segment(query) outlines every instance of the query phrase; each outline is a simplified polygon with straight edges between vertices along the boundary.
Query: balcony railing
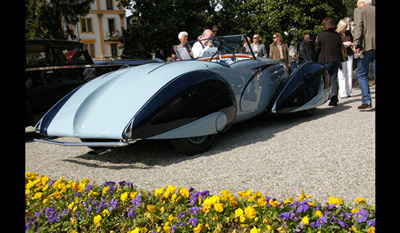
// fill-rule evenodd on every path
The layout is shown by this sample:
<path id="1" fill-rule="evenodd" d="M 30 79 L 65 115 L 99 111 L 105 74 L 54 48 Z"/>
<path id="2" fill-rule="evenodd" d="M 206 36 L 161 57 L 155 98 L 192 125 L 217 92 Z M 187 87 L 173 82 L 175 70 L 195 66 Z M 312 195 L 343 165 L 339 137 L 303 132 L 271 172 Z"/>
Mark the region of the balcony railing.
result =
<path id="1" fill-rule="evenodd" d="M 118 41 L 121 36 L 121 32 L 117 30 L 118 31 L 112 32 L 108 32 L 104 33 L 106 34 L 105 38 L 107 39 L 105 40 L 112 41 Z"/>

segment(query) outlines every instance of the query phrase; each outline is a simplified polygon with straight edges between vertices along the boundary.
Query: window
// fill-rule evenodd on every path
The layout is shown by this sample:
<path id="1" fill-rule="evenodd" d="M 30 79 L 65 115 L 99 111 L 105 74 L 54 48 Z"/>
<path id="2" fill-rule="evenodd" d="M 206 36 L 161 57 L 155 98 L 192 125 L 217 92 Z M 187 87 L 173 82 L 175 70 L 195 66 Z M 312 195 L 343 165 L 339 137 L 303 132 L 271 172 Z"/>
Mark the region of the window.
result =
<path id="1" fill-rule="evenodd" d="M 91 18 L 81 18 L 81 32 L 84 33 L 91 33 L 93 32 L 92 27 L 92 22 Z"/>
<path id="2" fill-rule="evenodd" d="M 106 9 L 109 10 L 113 10 L 113 0 L 106 0 Z"/>
<path id="3" fill-rule="evenodd" d="M 115 33 L 115 22 L 114 18 L 108 18 L 108 21 L 109 33 Z"/>
<path id="4" fill-rule="evenodd" d="M 111 46 L 111 56 L 114 57 L 118 57 L 118 44 L 114 43 L 109 45 Z"/>
<path id="5" fill-rule="evenodd" d="M 45 48 L 43 44 L 27 44 L 25 45 L 26 63 L 26 67 L 30 67 L 45 66 L 47 65 Z"/>
<path id="6" fill-rule="evenodd" d="M 82 47 L 76 44 L 54 44 L 53 47 L 53 55 L 55 63 L 56 64 L 60 65 L 81 64 L 87 64 L 88 62 L 85 57 L 84 54 L 84 50 L 83 52 Z"/>
<path id="7" fill-rule="evenodd" d="M 85 43 L 86 48 L 89 54 L 92 58 L 95 58 L 95 54 L 94 43 Z"/>

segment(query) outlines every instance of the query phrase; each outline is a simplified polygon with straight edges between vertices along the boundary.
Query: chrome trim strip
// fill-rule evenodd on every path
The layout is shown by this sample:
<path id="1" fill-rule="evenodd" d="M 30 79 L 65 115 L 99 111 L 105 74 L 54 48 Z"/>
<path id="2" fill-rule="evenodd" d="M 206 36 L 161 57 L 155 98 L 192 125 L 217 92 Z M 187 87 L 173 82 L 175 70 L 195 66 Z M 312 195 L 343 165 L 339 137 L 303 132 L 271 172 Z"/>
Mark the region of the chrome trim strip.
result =
<path id="1" fill-rule="evenodd" d="M 61 146 L 78 146 L 97 147 L 122 147 L 127 146 L 130 144 L 127 142 L 62 142 L 54 140 L 44 139 L 34 139 L 35 142 L 40 142 L 53 144 Z"/>
<path id="2" fill-rule="evenodd" d="M 25 68 L 25 71 L 45 70 L 51 70 L 62 69 L 79 68 L 89 68 L 94 67 L 92 68 L 98 67 L 102 67 L 103 65 L 88 64 L 74 65 L 71 64 L 71 65 L 52 66 L 40 67 L 33 67 Z"/>

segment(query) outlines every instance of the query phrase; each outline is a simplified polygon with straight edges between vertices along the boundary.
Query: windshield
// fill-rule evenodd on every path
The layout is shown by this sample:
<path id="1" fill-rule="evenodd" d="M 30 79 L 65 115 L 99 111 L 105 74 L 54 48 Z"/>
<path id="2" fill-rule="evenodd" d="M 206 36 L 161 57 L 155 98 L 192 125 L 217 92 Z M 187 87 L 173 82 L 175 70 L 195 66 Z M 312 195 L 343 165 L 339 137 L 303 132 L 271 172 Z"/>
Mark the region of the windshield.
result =
<path id="1" fill-rule="evenodd" d="M 185 45 L 180 44 L 173 47 L 180 61 L 185 60 L 200 60 L 220 62 L 223 61 L 230 63 L 236 62 L 241 60 L 250 59 L 254 59 L 255 57 L 251 48 L 250 44 L 245 35 L 232 35 L 228 36 L 223 36 L 215 37 L 189 42 Z"/>

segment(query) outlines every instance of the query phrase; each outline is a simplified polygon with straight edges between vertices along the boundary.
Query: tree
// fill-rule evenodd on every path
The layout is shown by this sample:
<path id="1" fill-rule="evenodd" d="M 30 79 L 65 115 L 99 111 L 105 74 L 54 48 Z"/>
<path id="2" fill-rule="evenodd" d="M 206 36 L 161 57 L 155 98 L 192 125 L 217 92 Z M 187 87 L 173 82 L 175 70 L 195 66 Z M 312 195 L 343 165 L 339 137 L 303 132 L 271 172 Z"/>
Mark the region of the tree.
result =
<path id="1" fill-rule="evenodd" d="M 134 6 L 134 13 L 138 20 L 132 22 L 128 29 L 124 30 L 121 38 L 124 50 L 122 58 L 150 58 L 152 52 L 157 52 L 157 57 L 166 58 L 172 53 L 172 46 L 179 43 L 177 36 L 180 31 L 185 30 L 189 33 L 189 40 L 195 40 L 201 34 L 205 27 L 211 28 L 214 24 L 218 26 L 218 35 L 240 34 L 244 33 L 251 35 L 258 33 L 262 35 L 264 44 L 272 43 L 272 34 L 279 31 L 284 37 L 286 41 L 294 40 L 301 41 L 305 33 L 309 33 L 314 38 L 322 31 L 321 22 L 323 18 L 330 16 L 337 22 L 346 16 L 346 8 L 351 8 L 355 0 L 304 0 L 300 1 L 282 0 L 152 0 L 136 0 Z M 122 6 L 128 6 L 131 0 L 122 0 Z M 220 10 L 215 10 L 215 6 L 222 6 Z M 349 3 L 345 7 L 344 2 Z"/>
<path id="2" fill-rule="evenodd" d="M 62 39 L 66 39 L 70 36 L 72 39 L 76 38 L 70 26 L 78 23 L 80 18 L 88 13 L 90 9 L 90 5 L 95 0 L 25 0 L 25 13 L 26 17 L 25 22 L 25 38 L 39 38 Z M 63 29 L 63 22 L 65 27 Z"/>
<path id="3" fill-rule="evenodd" d="M 189 40 L 195 40 L 201 34 L 205 27 L 211 28 L 213 24 L 212 18 L 215 6 L 208 0 L 137 0 L 133 6 L 134 16 L 138 17 L 138 20 L 133 21 L 127 30 L 123 30 L 121 39 L 124 51 L 121 58 L 147 58 L 151 57 L 151 53 L 155 52 L 157 57 L 164 59 L 172 54 L 172 45 L 179 44 L 178 35 L 180 31 L 187 31 L 189 35 Z M 130 0 L 123 0 L 121 5 L 128 6 Z"/>
<path id="4" fill-rule="evenodd" d="M 346 16 L 346 8 L 341 1 L 333 0 L 305 0 L 301 1 L 281 0 L 220 0 L 219 3 L 224 7 L 220 11 L 216 13 L 222 28 L 228 28 L 232 31 L 253 34 L 258 33 L 263 36 L 263 43 L 270 44 L 273 32 L 280 32 L 288 40 L 294 39 L 301 40 L 304 33 L 309 33 L 314 37 L 322 31 L 321 22 L 323 18 L 330 16 L 337 22 L 342 18 Z M 288 32 L 286 36 L 284 32 Z"/>

